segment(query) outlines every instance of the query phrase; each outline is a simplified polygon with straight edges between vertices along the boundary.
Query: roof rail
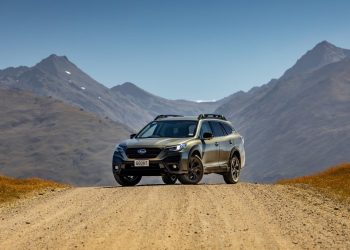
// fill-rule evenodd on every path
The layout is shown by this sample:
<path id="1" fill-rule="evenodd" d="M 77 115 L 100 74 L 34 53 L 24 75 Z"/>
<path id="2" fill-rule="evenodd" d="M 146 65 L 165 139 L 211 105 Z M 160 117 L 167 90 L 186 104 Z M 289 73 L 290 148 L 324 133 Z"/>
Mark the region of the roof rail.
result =
<path id="1" fill-rule="evenodd" d="M 154 120 L 157 120 L 161 118 L 174 117 L 184 117 L 181 115 L 174 115 L 169 114 L 165 115 L 160 115 L 156 116 Z"/>
<path id="2" fill-rule="evenodd" d="M 201 114 L 198 116 L 198 120 L 210 118 L 220 119 L 222 120 L 226 120 L 225 116 L 218 114 Z"/>

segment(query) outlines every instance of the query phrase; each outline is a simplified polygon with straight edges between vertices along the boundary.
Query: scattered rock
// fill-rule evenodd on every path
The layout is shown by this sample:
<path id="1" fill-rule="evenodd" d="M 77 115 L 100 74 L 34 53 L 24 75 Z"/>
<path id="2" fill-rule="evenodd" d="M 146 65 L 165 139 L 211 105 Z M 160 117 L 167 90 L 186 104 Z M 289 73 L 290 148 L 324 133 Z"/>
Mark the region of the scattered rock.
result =
<path id="1" fill-rule="evenodd" d="M 28 224 L 32 224 L 30 222 L 27 221 L 24 223 Z"/>

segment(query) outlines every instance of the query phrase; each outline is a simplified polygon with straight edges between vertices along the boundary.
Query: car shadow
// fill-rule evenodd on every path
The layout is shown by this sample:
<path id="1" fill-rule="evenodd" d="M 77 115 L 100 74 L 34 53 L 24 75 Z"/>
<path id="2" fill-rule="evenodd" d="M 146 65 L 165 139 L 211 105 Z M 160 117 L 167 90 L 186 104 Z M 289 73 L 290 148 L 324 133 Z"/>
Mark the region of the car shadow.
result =
<path id="1" fill-rule="evenodd" d="M 108 186 L 96 187 L 99 188 L 106 189 L 123 188 L 130 188 L 147 187 L 153 187 L 160 186 L 158 187 L 164 186 L 162 187 L 177 186 L 191 186 L 191 187 L 207 185 L 212 186 L 224 185 L 228 185 L 229 184 L 221 183 L 201 183 L 194 185 L 185 185 L 178 183 L 172 185 L 166 184 L 141 184 L 134 186 L 118 186 L 120 185 L 112 186 Z"/>

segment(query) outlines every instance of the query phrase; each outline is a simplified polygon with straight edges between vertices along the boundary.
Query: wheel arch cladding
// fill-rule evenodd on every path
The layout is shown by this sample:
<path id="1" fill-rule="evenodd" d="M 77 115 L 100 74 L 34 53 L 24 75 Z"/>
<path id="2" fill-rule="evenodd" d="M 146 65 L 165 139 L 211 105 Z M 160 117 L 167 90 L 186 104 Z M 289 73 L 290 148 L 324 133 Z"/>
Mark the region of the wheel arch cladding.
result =
<path id="1" fill-rule="evenodd" d="M 235 155 L 236 156 L 238 157 L 240 163 L 241 161 L 241 156 L 239 151 L 235 148 L 233 150 L 232 148 L 231 157 Z"/>
<path id="2" fill-rule="evenodd" d="M 196 155 L 201 158 L 201 155 L 198 149 L 196 148 L 192 149 L 190 152 L 190 156 L 192 156 Z"/>

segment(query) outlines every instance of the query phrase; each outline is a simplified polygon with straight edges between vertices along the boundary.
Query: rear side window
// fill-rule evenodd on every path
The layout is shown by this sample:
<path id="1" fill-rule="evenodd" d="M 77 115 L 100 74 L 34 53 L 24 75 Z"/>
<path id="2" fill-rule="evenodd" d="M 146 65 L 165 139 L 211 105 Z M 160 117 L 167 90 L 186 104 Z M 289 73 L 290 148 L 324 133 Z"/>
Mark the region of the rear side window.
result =
<path id="1" fill-rule="evenodd" d="M 221 125 L 217 122 L 213 121 L 211 121 L 209 122 L 213 132 L 213 136 L 216 137 L 224 136 L 226 133 L 223 129 Z"/>
<path id="2" fill-rule="evenodd" d="M 203 122 L 201 127 L 200 136 L 202 139 L 205 132 L 206 134 L 206 132 L 209 133 L 213 134 L 213 133 L 210 126 L 208 122 Z"/>
<path id="3" fill-rule="evenodd" d="M 220 123 L 223 127 L 227 134 L 232 134 L 234 131 L 234 129 L 227 123 Z"/>

